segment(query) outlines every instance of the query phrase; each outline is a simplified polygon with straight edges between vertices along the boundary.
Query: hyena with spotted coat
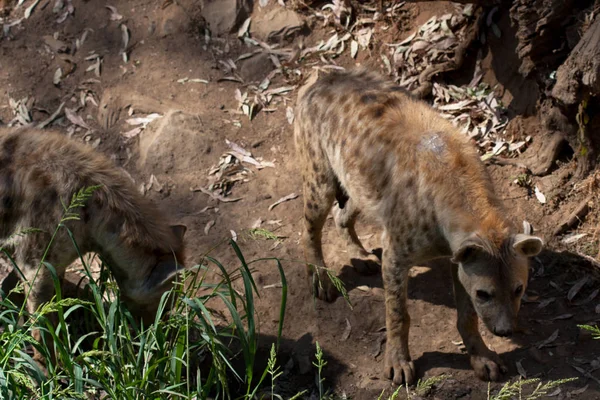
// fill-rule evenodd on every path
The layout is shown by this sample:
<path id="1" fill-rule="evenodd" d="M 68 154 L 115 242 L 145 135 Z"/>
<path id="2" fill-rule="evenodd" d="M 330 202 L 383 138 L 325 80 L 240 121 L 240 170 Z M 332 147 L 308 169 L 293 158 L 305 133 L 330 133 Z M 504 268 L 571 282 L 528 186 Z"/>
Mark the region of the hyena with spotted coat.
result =
<path id="1" fill-rule="evenodd" d="M 509 336 L 514 331 L 521 299 L 528 281 L 528 259 L 541 251 L 542 241 L 536 237 L 517 233 L 506 217 L 479 156 L 466 137 L 430 107 L 374 74 L 361 70 L 349 72 L 335 72 L 308 83 L 299 91 L 295 125 L 295 142 L 302 170 L 304 198 L 304 224 L 303 241 L 306 261 L 315 293 L 321 299 L 331 300 L 336 297 L 335 289 L 321 267 L 325 266 L 321 244 L 322 228 L 333 203 L 337 199 L 333 214 L 338 230 L 347 243 L 348 252 L 359 272 L 370 273 L 369 262 L 377 258 L 364 249 L 355 232 L 354 224 L 359 211 L 383 227 L 382 244 L 383 249 L 382 268 L 385 295 L 387 338 L 384 373 L 397 384 L 414 382 L 416 372 L 407 347 L 410 319 L 406 304 L 409 267 L 437 258 L 452 258 L 453 280 L 458 313 L 457 326 L 470 355 L 471 364 L 480 379 L 497 380 L 505 369 L 497 354 L 486 348 L 478 330 L 478 315 L 493 334 Z"/>
<path id="2" fill-rule="evenodd" d="M 83 208 L 77 210 L 81 219 L 66 222 L 82 254 L 89 252 L 97 252 L 110 268 L 121 290 L 122 299 L 134 314 L 148 321 L 154 319 L 161 296 L 170 288 L 184 260 L 183 238 L 185 226 L 169 226 L 165 217 L 151 202 L 140 194 L 127 176 L 117 169 L 113 162 L 88 146 L 70 139 L 59 133 L 26 128 L 14 129 L 0 128 L 0 237 L 3 246 L 13 247 L 15 261 L 21 272 L 26 292 L 30 291 L 27 301 L 27 309 L 31 314 L 55 295 L 51 272 L 45 267 L 38 268 L 55 229 L 64 214 L 64 205 L 68 205 L 74 194 L 86 187 L 99 186 Z M 62 281 L 67 266 L 77 259 L 78 253 L 65 229 L 59 229 L 44 259 L 55 268 L 58 276 Z M 36 349 L 34 358 L 43 364 L 45 360 Z M 34 338 L 40 339 L 39 331 L 33 331 Z M 37 230 L 22 235 L 29 227 Z"/>

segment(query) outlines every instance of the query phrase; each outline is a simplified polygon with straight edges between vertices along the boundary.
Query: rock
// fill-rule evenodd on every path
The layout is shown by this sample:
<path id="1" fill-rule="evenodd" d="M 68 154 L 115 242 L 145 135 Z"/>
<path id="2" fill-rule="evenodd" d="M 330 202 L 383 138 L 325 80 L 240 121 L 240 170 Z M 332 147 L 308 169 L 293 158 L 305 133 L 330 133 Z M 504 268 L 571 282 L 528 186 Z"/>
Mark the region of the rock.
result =
<path id="1" fill-rule="evenodd" d="M 240 75 L 244 80 L 246 82 L 257 82 L 262 80 L 275 68 L 268 53 L 259 53 L 249 58 L 242 60 L 239 64 L 238 68 Z"/>
<path id="2" fill-rule="evenodd" d="M 218 36 L 234 32 L 250 15 L 252 8 L 248 0 L 204 0 L 202 6 L 202 14 L 207 23 L 212 34 Z"/>
<path id="3" fill-rule="evenodd" d="M 148 173 L 163 174 L 185 174 L 197 169 L 198 165 L 202 165 L 202 159 L 205 155 L 204 149 L 208 146 L 212 146 L 213 136 L 206 133 L 197 117 L 178 110 L 168 110 L 163 117 L 156 120 L 149 125 L 140 136 L 139 147 L 139 158 L 138 163 L 139 167 Z"/>
<path id="4" fill-rule="evenodd" d="M 166 36 L 179 33 L 188 32 L 191 26 L 191 18 L 184 8 L 174 2 L 173 4 L 161 11 L 158 23 L 158 29 L 157 33 L 161 36 Z"/>
<path id="5" fill-rule="evenodd" d="M 264 41 L 275 40 L 292 37 L 301 32 L 305 25 L 303 20 L 299 14 L 289 9 L 282 7 L 277 7 L 265 14 L 254 17 L 250 27 L 250 31 L 253 37 L 256 37 Z"/>

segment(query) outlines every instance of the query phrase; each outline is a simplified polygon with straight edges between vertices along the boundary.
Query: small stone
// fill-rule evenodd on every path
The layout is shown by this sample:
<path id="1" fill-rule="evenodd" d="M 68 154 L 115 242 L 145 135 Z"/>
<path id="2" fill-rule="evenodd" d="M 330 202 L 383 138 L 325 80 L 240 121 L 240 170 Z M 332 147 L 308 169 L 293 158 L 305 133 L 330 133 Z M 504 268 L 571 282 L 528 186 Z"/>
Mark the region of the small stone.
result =
<path id="1" fill-rule="evenodd" d="M 202 14 L 208 25 L 213 35 L 219 36 L 234 32 L 250 15 L 252 8 L 248 0 L 203 0 Z"/>
<path id="2" fill-rule="evenodd" d="M 297 13 L 287 8 L 281 7 L 274 8 L 265 14 L 254 17 L 250 29 L 251 35 L 264 41 L 271 40 L 278 40 L 284 38 L 291 38 L 301 32 L 304 26 L 304 22 L 301 16 Z"/>
<path id="3" fill-rule="evenodd" d="M 260 53 L 243 60 L 239 63 L 238 68 L 240 75 L 244 80 L 246 82 L 257 82 L 262 80 L 275 68 L 268 53 Z"/>

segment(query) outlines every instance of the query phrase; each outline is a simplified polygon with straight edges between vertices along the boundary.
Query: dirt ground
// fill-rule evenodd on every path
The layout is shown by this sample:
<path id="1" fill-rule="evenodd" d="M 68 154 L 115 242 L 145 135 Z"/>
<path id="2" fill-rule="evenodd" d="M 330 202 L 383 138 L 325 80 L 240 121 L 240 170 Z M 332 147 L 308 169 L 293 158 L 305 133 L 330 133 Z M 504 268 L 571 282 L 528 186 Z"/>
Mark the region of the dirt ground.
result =
<path id="1" fill-rule="evenodd" d="M 239 104 L 235 90 L 248 91 L 247 83 L 221 79 L 234 74 L 223 69 L 228 60 L 255 51 L 232 34 L 214 35 L 208 45 L 203 32 L 206 22 L 200 2 L 186 1 L 115 0 L 111 3 L 73 0 L 73 12 L 60 24 L 52 10 L 54 1 L 42 0 L 27 19 L 14 26 L 0 42 L 0 120 L 6 124 L 14 118 L 9 100 L 36 99 L 28 104 L 34 122 L 44 121 L 63 103 L 82 120 L 58 116 L 53 127 L 98 147 L 127 171 L 143 191 L 170 212 L 175 222 L 187 225 L 188 265 L 193 265 L 207 252 L 233 270 L 239 263 L 226 241 L 234 232 L 247 260 L 276 256 L 283 262 L 289 287 L 281 360 L 286 369 L 279 386 L 283 397 L 304 389 L 315 391 L 312 363 L 316 340 L 323 347 L 328 363 L 324 373 L 327 387 L 352 399 L 375 399 L 384 390 L 392 390 L 391 383 L 382 378 L 385 330 L 382 278 L 358 276 L 349 265 L 330 218 L 325 228 L 324 247 L 329 266 L 337 270 L 347 289 L 352 308 L 341 298 L 331 304 L 313 300 L 309 292 L 299 244 L 302 213 L 301 196 L 268 210 L 270 205 L 286 195 L 302 193 L 287 110 L 294 105 L 296 90 L 284 91 L 250 121 L 246 115 L 236 113 Z M 600 399 L 600 344 L 578 328 L 577 324 L 600 322 L 597 292 L 599 271 L 576 253 L 597 256 L 596 231 L 598 219 L 594 194 L 595 177 L 573 188 L 566 198 L 550 198 L 542 205 L 531 192 L 513 182 L 521 172 L 517 166 L 488 166 L 499 193 L 516 222 L 528 220 L 549 244 L 548 250 L 532 262 L 533 272 L 520 317 L 522 331 L 510 340 L 494 337 L 482 327 L 483 339 L 503 357 L 510 369 L 505 379 L 517 379 L 519 374 L 544 380 L 577 377 L 578 381 L 565 385 L 552 398 Z M 409 304 L 411 317 L 410 348 L 420 378 L 449 373 L 450 377 L 427 396 L 440 399 L 485 399 L 488 386 L 475 378 L 457 332 L 450 272 L 446 266 L 414 267 L 409 289 Z M 494 85 L 513 116 L 530 114 L 537 100 L 535 84 L 516 75 L 517 66 L 511 62 L 510 26 L 507 16 L 500 15 L 498 25 L 505 35 L 503 40 L 490 38 L 490 47 L 497 49 L 486 56 L 484 80 Z M 376 31 L 377 40 L 370 51 L 360 51 L 356 60 L 345 54 L 334 61 L 345 68 L 357 63 L 384 70 L 377 50 L 386 43 L 398 42 L 432 16 L 448 12 L 453 6 L 445 1 L 405 5 L 402 19 Z M 207 186 L 210 170 L 229 149 L 226 139 L 251 152 L 254 158 L 275 164 L 259 170 L 248 163 L 245 178 L 234 183 L 228 198 L 242 198 L 235 202 L 222 202 L 194 188 Z M 262 347 L 268 349 L 276 334 L 279 320 L 280 278 L 274 262 L 254 263 L 260 298 L 257 302 Z M 593 210 L 573 233 L 588 235 L 569 245 L 552 236 L 553 229 L 586 198 Z M 312 21 L 293 39 L 280 41 L 284 47 L 313 46 L 330 36 L 333 28 Z M 237 73 L 247 82 L 261 83 L 274 67 L 268 57 L 239 60 Z M 511 135 L 534 137 L 530 151 L 535 151 L 536 120 L 522 118 L 511 126 Z M 137 135 L 125 120 L 155 112 L 163 116 Z M 534 178 L 541 188 L 547 179 L 567 179 L 574 167 L 567 153 L 550 178 Z M 379 249 L 378 229 L 362 222 L 358 232 L 368 249 Z M 243 233 L 258 221 L 281 239 L 250 238 Z M 296 85 L 300 76 L 277 74 L 270 81 L 270 89 Z M 256 21 L 281 5 L 272 0 L 264 9 L 255 4 L 252 19 Z M 4 19 L 5 24 L 22 16 L 28 1 Z M 128 32 L 127 63 L 122 59 L 123 24 Z M 572 288 L 585 276 L 591 277 L 577 292 Z M 293 68 L 310 71 L 311 62 Z M 91 69 L 101 59 L 99 76 Z M 467 65 L 461 73 L 469 74 L 472 68 Z M 104 5 L 116 7 L 114 13 Z"/>

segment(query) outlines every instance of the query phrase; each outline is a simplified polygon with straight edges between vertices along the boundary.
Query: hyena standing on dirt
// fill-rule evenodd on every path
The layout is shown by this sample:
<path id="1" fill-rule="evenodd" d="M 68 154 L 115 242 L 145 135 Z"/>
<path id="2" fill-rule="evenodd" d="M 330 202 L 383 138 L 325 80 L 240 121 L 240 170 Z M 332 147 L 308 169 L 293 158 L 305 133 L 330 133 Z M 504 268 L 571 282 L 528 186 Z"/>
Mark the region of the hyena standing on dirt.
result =
<path id="1" fill-rule="evenodd" d="M 183 238 L 185 226 L 169 226 L 159 210 L 138 192 L 132 183 L 110 160 L 86 146 L 58 133 L 25 128 L 11 129 L 0 128 L 0 234 L 3 244 L 14 247 L 16 264 L 24 275 L 25 293 L 30 291 L 26 306 L 30 313 L 35 313 L 42 303 L 49 301 L 55 295 L 51 272 L 45 267 L 38 268 L 55 229 L 65 211 L 63 204 L 68 205 L 74 194 L 86 187 L 99 186 L 83 208 L 79 209 L 80 219 L 64 223 L 72 233 L 81 253 L 97 252 L 109 266 L 121 290 L 122 299 L 134 314 L 148 321 L 155 316 L 161 296 L 170 288 L 184 258 Z M 64 279 L 65 269 L 79 256 L 65 229 L 60 229 L 44 260 L 54 266 L 60 279 Z M 40 232 L 19 234 L 29 228 L 40 229 Z M 34 358 L 44 364 L 43 356 L 35 351 Z M 40 339 L 39 331 L 34 331 L 34 338 Z"/>
<path id="2" fill-rule="evenodd" d="M 505 368 L 497 355 L 486 347 L 478 330 L 478 315 L 489 330 L 499 336 L 509 336 L 514 330 L 522 296 L 528 281 L 528 258 L 538 254 L 544 245 L 538 237 L 514 233 L 496 196 L 483 164 L 466 137 L 425 103 L 414 99 L 378 76 L 362 70 L 352 72 L 335 72 L 308 83 L 299 91 L 295 127 L 295 142 L 301 161 L 304 196 L 304 251 L 315 293 L 320 299 L 333 300 L 335 289 L 321 267 L 325 265 L 321 245 L 322 228 L 335 199 L 339 201 L 333 213 L 338 230 L 347 243 L 351 259 L 374 260 L 374 255 L 367 252 L 358 239 L 353 225 L 359 210 L 383 227 L 382 244 L 383 250 L 382 269 L 385 293 L 387 337 L 384 373 L 397 384 L 412 383 L 415 378 L 415 369 L 409 353 L 408 338 L 410 319 L 406 304 L 409 267 L 440 257 L 452 257 L 454 288 L 458 312 L 458 329 L 470 355 L 471 364 L 480 379 L 497 380 Z M 367 262 L 354 263 L 360 273 L 370 272 Z"/>

